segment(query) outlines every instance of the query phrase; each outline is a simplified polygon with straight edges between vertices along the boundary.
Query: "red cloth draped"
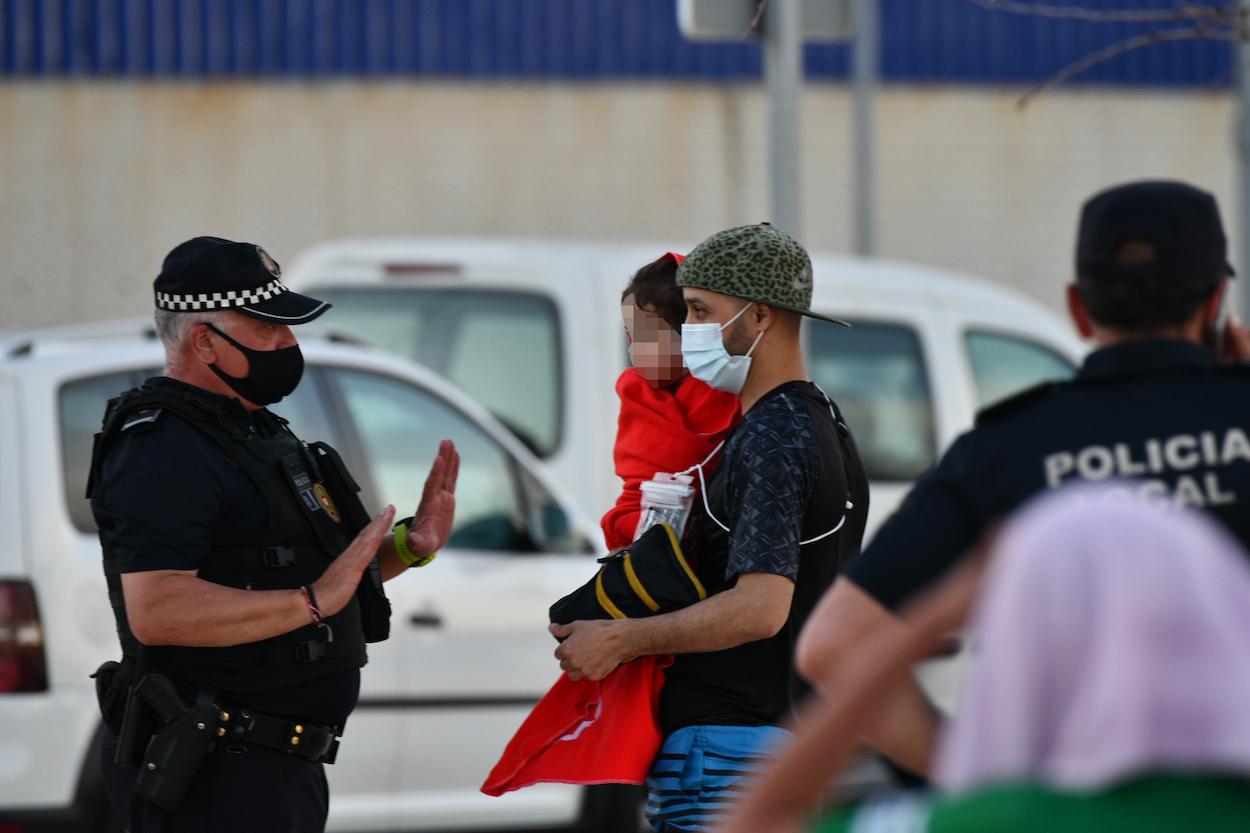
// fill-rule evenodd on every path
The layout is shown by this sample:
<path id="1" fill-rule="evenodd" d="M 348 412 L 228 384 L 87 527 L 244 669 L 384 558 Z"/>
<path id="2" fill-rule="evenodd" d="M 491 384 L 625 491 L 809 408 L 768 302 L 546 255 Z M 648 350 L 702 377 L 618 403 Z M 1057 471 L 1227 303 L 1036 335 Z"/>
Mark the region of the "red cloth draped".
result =
<path id="1" fill-rule="evenodd" d="M 539 782 L 581 784 L 621 783 L 642 784 L 662 740 L 655 716 L 664 676 L 662 669 L 671 663 L 671 657 L 643 657 L 618 667 L 602 681 L 572 680 L 564 673 L 531 712 L 480 789 L 492 797 Z"/>
<path id="2" fill-rule="evenodd" d="M 611 783 L 642 784 L 662 741 L 657 719 L 659 696 L 671 656 L 644 656 L 618 667 L 602 681 L 572 680 L 563 673 L 522 724 L 480 790 L 494 796 L 539 782 L 586 784 Z M 654 389 L 631 368 L 622 374 L 615 387 L 622 402 L 614 456 L 617 475 L 625 482 L 621 496 L 601 522 L 609 549 L 629 545 L 640 516 L 641 482 L 660 472 L 678 472 L 705 460 L 741 415 L 738 397 L 714 389 L 689 376 L 674 390 Z"/>

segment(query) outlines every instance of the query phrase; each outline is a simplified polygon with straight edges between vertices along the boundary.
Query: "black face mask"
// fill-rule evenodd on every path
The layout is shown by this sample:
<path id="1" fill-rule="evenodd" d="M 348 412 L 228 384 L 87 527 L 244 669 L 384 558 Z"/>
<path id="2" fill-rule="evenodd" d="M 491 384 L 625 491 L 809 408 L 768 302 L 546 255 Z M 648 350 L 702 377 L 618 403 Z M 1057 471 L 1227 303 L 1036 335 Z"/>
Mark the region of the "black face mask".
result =
<path id="1" fill-rule="evenodd" d="M 249 373 L 247 377 L 236 377 L 226 374 L 214 363 L 207 366 L 232 389 L 243 398 L 257 405 L 265 406 L 278 402 L 294 390 L 302 377 L 304 362 L 299 345 L 267 351 L 252 349 L 240 343 L 212 324 L 203 321 L 209 328 L 236 348 L 248 359 Z"/>

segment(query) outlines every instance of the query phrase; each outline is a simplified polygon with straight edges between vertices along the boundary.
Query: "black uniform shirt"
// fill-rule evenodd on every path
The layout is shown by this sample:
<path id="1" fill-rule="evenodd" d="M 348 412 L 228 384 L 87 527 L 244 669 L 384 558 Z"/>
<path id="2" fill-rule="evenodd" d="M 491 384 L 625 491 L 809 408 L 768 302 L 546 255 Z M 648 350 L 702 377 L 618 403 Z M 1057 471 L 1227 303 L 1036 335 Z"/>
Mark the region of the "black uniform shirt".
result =
<path id="1" fill-rule="evenodd" d="M 263 496 L 247 474 L 229 462 L 214 441 L 167 409 L 151 422 L 142 423 L 122 433 L 105 458 L 91 502 L 104 547 L 115 555 L 103 565 L 107 576 L 158 570 L 195 570 L 203 566 L 213 550 L 246 546 L 263 538 L 268 528 L 268 512 Z M 262 713 L 301 719 L 311 723 L 342 726 L 358 697 L 359 670 L 332 674 L 309 683 L 234 697 Z M 220 397 L 166 377 L 156 377 L 145 384 L 168 389 L 189 389 L 205 399 L 219 398 L 228 409 L 228 417 L 241 431 L 264 430 L 266 415 L 249 415 L 236 399 Z"/>
<path id="2" fill-rule="evenodd" d="M 733 531 L 726 534 L 698 503 L 691 518 L 689 548 L 701 580 L 711 594 L 732 587 L 743 573 L 770 573 L 796 581 L 789 621 L 777 635 L 719 652 L 680 655 L 669 669 L 661 696 L 661 725 L 665 735 L 688 725 L 774 725 L 783 719 L 791 704 L 795 678 L 792 661 L 794 640 L 808 614 L 844 564 L 858 551 L 866 520 L 868 496 L 865 474 L 849 434 L 842 443 L 827 401 L 816 385 L 791 381 L 762 396 L 731 433 L 708 483 L 708 499 L 714 517 Z M 822 536 L 846 517 L 840 531 L 800 547 L 800 541 Z M 848 496 L 855 507 L 845 509 Z"/>
<path id="3" fill-rule="evenodd" d="M 1201 508 L 1223 522 L 1242 543 L 1250 546 L 1250 367 L 1218 367 L 1206 348 L 1181 340 L 1149 340 L 1111 346 L 1089 354 L 1074 381 L 1040 386 L 983 411 L 975 428 L 958 438 L 932 470 L 923 476 L 847 571 L 849 579 L 892 610 L 936 579 L 976 543 L 989 525 L 1040 492 L 1077 481 L 1128 480 L 1122 488 L 1163 505 Z"/>

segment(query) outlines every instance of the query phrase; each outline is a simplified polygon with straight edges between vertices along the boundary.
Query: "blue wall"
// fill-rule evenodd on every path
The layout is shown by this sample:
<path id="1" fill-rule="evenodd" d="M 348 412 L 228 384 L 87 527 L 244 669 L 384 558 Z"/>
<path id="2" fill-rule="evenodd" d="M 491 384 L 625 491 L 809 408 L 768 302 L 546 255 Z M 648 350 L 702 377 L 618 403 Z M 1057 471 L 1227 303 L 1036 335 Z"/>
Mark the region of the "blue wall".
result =
<path id="1" fill-rule="evenodd" d="M 587 80 L 612 79 L 678 79 L 715 82 L 758 78 L 761 52 L 756 44 L 697 44 L 684 41 L 676 27 L 675 0 L 0 0 L 0 75 L 9 77 L 268 78 L 378 77 Z M 888 80 L 969 83 L 1026 83 L 1040 80 L 1089 51 L 1145 29 L 1140 24 L 1090 24 L 987 11 L 964 0 L 881 0 L 883 74 Z M 1222 87 L 1232 82 L 1231 49 L 1226 43 L 1194 42 L 1153 46 L 1115 59 L 1080 76 L 1074 83 Z M 816 80 L 845 77 L 850 50 L 841 45 L 813 44 L 806 47 L 807 72 Z M 1104 8 L 1175 7 L 1175 0 L 1054 0 Z"/>

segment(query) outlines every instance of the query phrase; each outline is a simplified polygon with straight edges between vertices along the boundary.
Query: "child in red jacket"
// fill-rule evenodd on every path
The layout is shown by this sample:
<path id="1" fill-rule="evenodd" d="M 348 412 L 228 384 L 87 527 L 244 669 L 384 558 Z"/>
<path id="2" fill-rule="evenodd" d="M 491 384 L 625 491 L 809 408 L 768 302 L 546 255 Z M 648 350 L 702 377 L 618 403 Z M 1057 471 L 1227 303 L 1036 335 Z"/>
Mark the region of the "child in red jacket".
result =
<path id="1" fill-rule="evenodd" d="M 670 252 L 638 270 L 622 295 L 621 308 L 633 367 L 625 370 L 615 384 L 621 403 L 614 457 L 616 472 L 623 482 L 622 494 L 600 522 L 610 550 L 631 544 L 641 513 L 641 483 L 659 472 L 680 472 L 705 461 L 740 417 L 739 397 L 709 387 L 686 373 L 680 350 L 680 329 L 685 316 L 685 305 L 675 274 L 683 256 Z M 664 670 L 673 660 L 667 656 L 645 656 L 622 665 L 601 681 L 560 679 L 528 716 L 481 789 L 492 796 L 538 782 L 643 784 L 661 740 L 655 716 Z"/>
<path id="2" fill-rule="evenodd" d="M 633 367 L 622 372 L 615 387 L 622 403 L 614 454 L 616 473 L 623 481 L 623 490 L 614 507 L 600 521 L 610 550 L 631 544 L 640 513 L 641 483 L 659 472 L 680 472 L 702 462 L 711 454 L 740 415 L 739 397 L 712 388 L 687 374 L 681 357 L 680 330 L 686 307 L 676 280 L 676 270 L 683 256 L 669 253 L 639 270 L 624 291 L 621 304 Z"/>

